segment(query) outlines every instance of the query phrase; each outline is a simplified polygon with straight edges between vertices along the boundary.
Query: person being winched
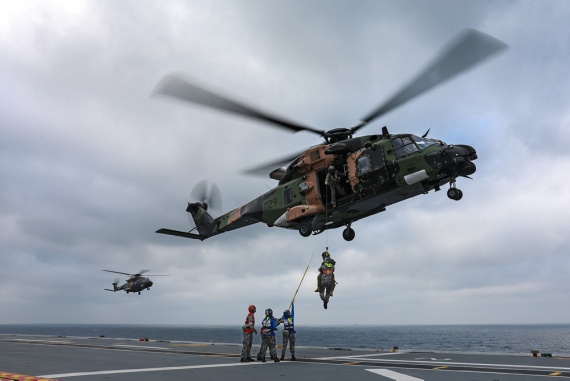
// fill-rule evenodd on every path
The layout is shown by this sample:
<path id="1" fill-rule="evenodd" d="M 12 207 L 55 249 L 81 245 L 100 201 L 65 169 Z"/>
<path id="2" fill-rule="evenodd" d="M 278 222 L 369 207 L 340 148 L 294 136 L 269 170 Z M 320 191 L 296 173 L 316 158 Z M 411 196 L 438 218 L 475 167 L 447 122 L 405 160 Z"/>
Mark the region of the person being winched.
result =
<path id="1" fill-rule="evenodd" d="M 330 257 L 325 257 L 323 262 L 321 266 L 319 267 L 320 283 L 318 288 L 320 297 L 323 302 L 324 309 L 327 309 L 329 298 L 333 296 L 333 292 L 335 285 L 334 275 L 335 267 L 332 262 Z"/>
<path id="2" fill-rule="evenodd" d="M 332 269 L 331 286 L 328 294 L 331 298 L 333 295 L 333 291 L 336 284 L 334 274 L 334 266 L 336 265 L 336 261 L 331 257 L 329 251 L 324 251 L 322 254 L 322 262 L 321 267 L 318 268 L 319 273 L 317 277 L 317 287 L 315 291 L 321 293 L 321 280 L 323 273 L 323 266 L 328 269 Z M 329 259 L 329 261 L 325 261 L 325 257 Z"/>

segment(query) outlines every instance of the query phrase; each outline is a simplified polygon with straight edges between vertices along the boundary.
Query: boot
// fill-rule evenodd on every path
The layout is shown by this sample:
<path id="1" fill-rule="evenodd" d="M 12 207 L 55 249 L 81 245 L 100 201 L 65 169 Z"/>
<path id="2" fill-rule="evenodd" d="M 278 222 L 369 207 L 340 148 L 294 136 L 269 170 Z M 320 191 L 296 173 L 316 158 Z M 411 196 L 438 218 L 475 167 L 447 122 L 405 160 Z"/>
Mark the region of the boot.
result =
<path id="1" fill-rule="evenodd" d="M 257 361 L 262 361 L 263 359 L 263 357 L 259 355 L 257 357 Z"/>
<path id="2" fill-rule="evenodd" d="M 247 362 L 248 360 L 247 359 L 242 357 L 241 359 L 240 357 L 240 362 Z"/>
<path id="3" fill-rule="evenodd" d="M 328 301 L 325 300 L 323 303 L 324 309 L 327 309 Z"/>
<path id="4" fill-rule="evenodd" d="M 252 359 L 254 358 L 248 357 L 246 358 L 248 362 L 253 362 L 256 360 Z"/>
<path id="5" fill-rule="evenodd" d="M 291 361 L 296 361 L 296 357 L 293 355 L 292 354 Z"/>
<path id="6" fill-rule="evenodd" d="M 280 358 L 281 361 L 284 361 L 284 356 L 283 354 Z"/>
<path id="7" fill-rule="evenodd" d="M 317 286 L 316 290 L 314 291 L 316 292 L 320 292 L 320 286 Z"/>
<path id="8" fill-rule="evenodd" d="M 263 356 L 261 361 L 264 362 L 266 362 L 266 360 L 265 356 Z"/>
<path id="9" fill-rule="evenodd" d="M 274 362 L 277 362 L 275 363 L 280 362 L 280 359 L 276 357 L 274 358 Z"/>
<path id="10" fill-rule="evenodd" d="M 330 291 L 329 294 L 330 297 L 333 297 L 333 291 Z"/>

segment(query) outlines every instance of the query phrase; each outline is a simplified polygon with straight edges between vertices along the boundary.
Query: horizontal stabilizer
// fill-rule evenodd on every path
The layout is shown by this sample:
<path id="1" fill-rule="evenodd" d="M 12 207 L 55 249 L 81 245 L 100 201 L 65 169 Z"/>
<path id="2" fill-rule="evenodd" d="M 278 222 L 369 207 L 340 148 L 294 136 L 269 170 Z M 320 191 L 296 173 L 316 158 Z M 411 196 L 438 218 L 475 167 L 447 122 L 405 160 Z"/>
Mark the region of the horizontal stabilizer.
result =
<path id="1" fill-rule="evenodd" d="M 169 235 L 182 237 L 186 238 L 203 240 L 209 237 L 206 236 L 197 234 L 196 234 L 185 232 L 174 230 L 162 228 L 158 230 L 157 229 L 156 233 Z"/>
<path id="2" fill-rule="evenodd" d="M 113 292 L 117 291 L 116 290 L 108 289 L 103 289 L 105 290 Z"/>

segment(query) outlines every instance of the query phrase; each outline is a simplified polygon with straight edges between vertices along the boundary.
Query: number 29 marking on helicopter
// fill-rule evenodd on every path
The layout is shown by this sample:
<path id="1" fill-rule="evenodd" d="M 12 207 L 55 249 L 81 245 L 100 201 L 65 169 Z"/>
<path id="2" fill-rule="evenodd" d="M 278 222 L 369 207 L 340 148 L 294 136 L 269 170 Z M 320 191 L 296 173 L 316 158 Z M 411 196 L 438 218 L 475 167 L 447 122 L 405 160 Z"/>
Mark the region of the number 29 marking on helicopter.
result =
<path id="1" fill-rule="evenodd" d="M 477 169 L 473 162 L 477 157 L 476 150 L 471 146 L 463 144 L 450 145 L 440 140 L 427 137 L 427 131 L 422 137 L 410 133 L 392 134 L 383 126 L 381 134 L 353 137 L 356 132 L 379 117 L 432 88 L 481 62 L 490 56 L 506 48 L 506 44 L 495 38 L 474 30 L 468 30 L 451 43 L 439 56 L 410 83 L 365 117 L 356 126 L 349 128 L 337 128 L 325 131 L 295 123 L 205 89 L 174 75 L 168 75 L 159 82 L 153 93 L 252 118 L 289 131 L 307 131 L 320 135 L 325 141 L 298 154 L 249 171 L 251 173 L 270 172 L 269 177 L 279 181 L 277 186 L 246 204 L 216 218 L 208 214 L 208 205 L 212 206 L 219 197 L 219 190 L 215 187 L 208 188 L 204 181 L 192 193 L 199 200 L 188 204 L 186 211 L 192 215 L 196 227 L 188 232 L 161 228 L 157 233 L 202 240 L 229 231 L 257 223 L 297 230 L 304 237 L 321 233 L 326 230 L 345 226 L 342 237 L 348 241 L 354 239 L 355 233 L 351 226 L 356 221 L 386 210 L 388 206 L 430 191 L 439 191 L 443 185 L 449 184 L 448 197 L 453 200 L 460 200 L 464 193 L 455 186 L 459 177 L 469 178 Z M 326 186 L 328 171 L 339 173 L 339 180 L 335 185 Z M 336 203 L 331 201 L 334 193 Z"/>

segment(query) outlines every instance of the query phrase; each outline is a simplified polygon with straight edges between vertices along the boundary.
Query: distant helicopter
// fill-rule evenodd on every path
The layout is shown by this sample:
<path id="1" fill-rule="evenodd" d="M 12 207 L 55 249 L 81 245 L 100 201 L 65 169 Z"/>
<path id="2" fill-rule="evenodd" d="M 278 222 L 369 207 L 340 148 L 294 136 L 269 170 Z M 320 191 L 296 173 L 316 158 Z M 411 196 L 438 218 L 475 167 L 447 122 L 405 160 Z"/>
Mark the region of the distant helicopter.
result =
<path id="1" fill-rule="evenodd" d="M 325 141 L 298 154 L 249 171 L 253 173 L 272 170 L 268 176 L 279 181 L 277 186 L 250 202 L 216 218 L 212 217 L 206 210 L 219 198 L 219 190 L 201 182 L 193 194 L 199 201 L 189 203 L 187 209 L 197 226 L 188 232 L 161 228 L 157 233 L 203 240 L 218 234 L 257 223 L 297 230 L 304 237 L 321 233 L 326 230 L 344 226 L 343 239 L 353 241 L 356 232 L 350 227 L 355 221 L 385 211 L 388 206 L 433 190 L 438 191 L 445 183 L 450 185 L 446 195 L 453 200 L 460 200 L 464 193 L 455 186 L 459 176 L 468 178 L 477 170 L 473 161 L 478 158 L 476 151 L 472 146 L 461 144 L 456 145 L 446 144 L 441 140 L 427 137 L 429 130 L 421 136 L 409 133 L 391 134 L 383 126 L 381 134 L 353 137 L 356 132 L 381 116 L 505 48 L 506 44 L 495 38 L 474 30 L 468 30 L 458 37 L 440 56 L 409 84 L 351 128 L 339 128 L 323 131 L 292 122 L 212 92 L 174 75 L 167 76 L 160 81 L 153 93 L 252 118 L 291 131 L 308 131 L 322 136 Z M 325 183 L 328 170 L 339 172 L 341 180 L 335 190 L 337 195 L 336 206 L 331 201 L 331 189 Z M 252 141 L 250 149 L 254 149 L 256 143 Z M 198 234 L 191 232 L 197 229 Z"/>
<path id="2" fill-rule="evenodd" d="M 153 283 L 148 277 L 142 277 L 141 275 L 151 270 L 142 270 L 136 274 L 131 274 L 109 270 L 103 270 L 103 271 L 120 274 L 127 275 L 130 277 L 124 285 L 118 286 L 119 281 L 118 277 L 113 284 L 113 289 L 105 289 L 105 290 L 114 292 L 124 290 L 127 294 L 131 292 L 135 293 L 136 291 L 140 295 L 142 291 L 146 289 L 149 290 Z M 168 275 L 146 275 L 149 276 L 170 276 Z"/>

